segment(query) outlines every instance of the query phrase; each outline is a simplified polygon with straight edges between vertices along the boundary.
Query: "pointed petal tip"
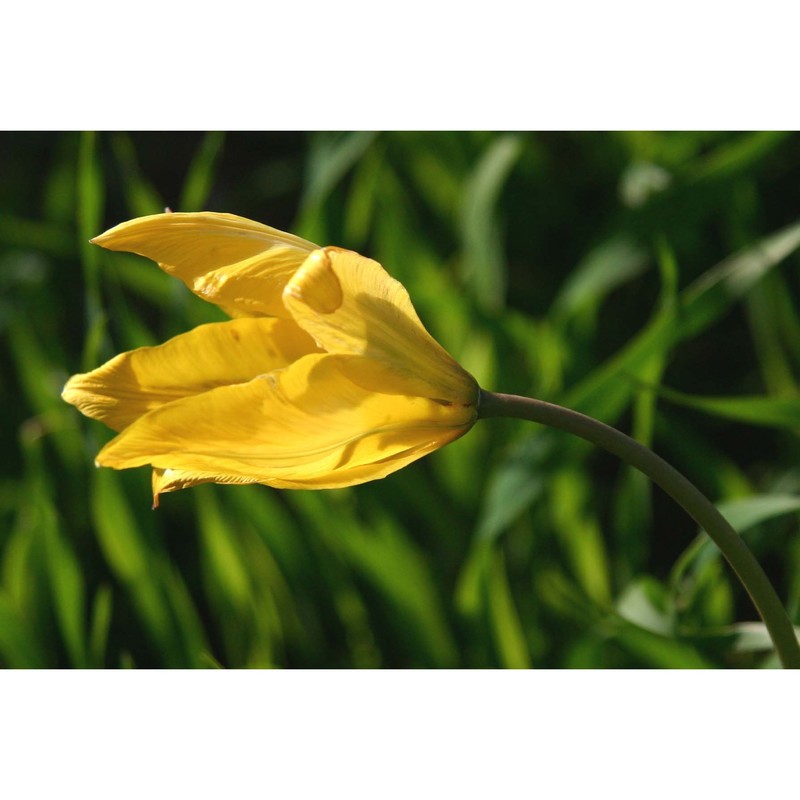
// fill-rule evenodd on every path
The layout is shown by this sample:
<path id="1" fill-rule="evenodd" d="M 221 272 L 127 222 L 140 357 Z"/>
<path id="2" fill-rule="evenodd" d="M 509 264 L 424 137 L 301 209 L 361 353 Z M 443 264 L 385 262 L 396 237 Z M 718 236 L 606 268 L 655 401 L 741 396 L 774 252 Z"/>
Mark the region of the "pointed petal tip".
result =
<path id="1" fill-rule="evenodd" d="M 81 391 L 77 387 L 83 378 L 85 378 L 85 374 L 77 373 L 68 378 L 61 390 L 61 398 L 71 404 L 75 404 L 73 399 L 69 398 L 74 397 L 75 393 Z"/>
<path id="2" fill-rule="evenodd" d="M 88 406 L 92 404 L 87 402 L 87 394 L 75 379 L 80 376 L 72 376 L 63 387 L 60 396 L 62 401 L 76 408 L 85 416 L 92 416 L 91 412 L 87 412 Z"/>
<path id="3" fill-rule="evenodd" d="M 328 252 L 329 248 L 323 248 L 314 251 L 308 256 L 284 289 L 284 302 L 287 297 L 307 305 L 319 314 L 329 315 L 340 308 L 344 300 L 343 290 L 340 281 L 333 270 L 331 260 Z"/>
<path id="4" fill-rule="evenodd" d="M 108 249 L 110 249 L 108 246 L 108 242 L 111 237 L 109 235 L 115 229 L 112 228 L 90 239 L 88 243 Z"/>
<path id="5" fill-rule="evenodd" d="M 160 213 L 144 216 L 121 222 L 89 240 L 93 244 L 112 250 L 126 250 L 125 246 L 120 244 L 120 240 L 124 241 L 126 237 L 134 236 L 142 230 L 147 231 L 166 217 L 172 217 L 176 215 L 169 213 Z"/>

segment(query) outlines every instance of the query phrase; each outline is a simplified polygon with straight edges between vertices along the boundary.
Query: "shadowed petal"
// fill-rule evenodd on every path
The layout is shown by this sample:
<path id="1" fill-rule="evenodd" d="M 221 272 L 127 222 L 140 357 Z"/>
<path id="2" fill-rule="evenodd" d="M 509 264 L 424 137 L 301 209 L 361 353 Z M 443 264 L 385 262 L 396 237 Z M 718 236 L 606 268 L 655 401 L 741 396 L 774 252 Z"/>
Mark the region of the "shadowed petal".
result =
<path id="1" fill-rule="evenodd" d="M 382 477 L 465 433 L 475 421 L 475 409 L 441 404 L 421 397 L 377 394 L 355 384 L 345 373 L 358 371 L 359 361 L 369 369 L 369 360 L 324 354 L 307 356 L 286 369 L 256 379 L 247 384 L 220 388 L 153 409 L 114 439 L 98 455 L 97 464 L 122 469 L 150 464 L 156 468 L 190 472 L 204 479 L 213 474 L 227 482 L 240 478 L 282 488 L 333 488 Z"/>
<path id="2" fill-rule="evenodd" d="M 102 421 L 114 430 L 121 430 L 154 408 L 181 398 L 205 392 L 216 387 L 250 382 L 256 376 L 287 366 L 305 355 L 318 351 L 312 339 L 292 321 L 262 318 L 244 319 L 202 325 L 159 346 L 141 348 L 121 354 L 89 373 L 75 375 L 69 379 L 62 394 L 63 399 L 77 407 L 85 415 Z"/>
<path id="3" fill-rule="evenodd" d="M 153 468 L 152 475 L 153 509 L 157 508 L 159 504 L 159 495 L 191 487 L 205 483 L 238 484 L 251 484 L 256 482 L 249 478 L 200 473 L 190 471 Z"/>
<path id="4" fill-rule="evenodd" d="M 230 485 L 241 485 L 258 483 L 281 489 L 325 489 L 346 487 L 385 477 L 429 453 L 462 436 L 469 428 L 454 428 L 449 433 L 443 430 L 432 440 L 395 453 L 385 459 L 347 469 L 339 469 L 334 472 L 294 479 L 273 477 L 267 480 L 259 480 L 254 477 L 182 470 L 154 468 L 152 473 L 153 507 L 158 508 L 160 495 L 206 483 L 214 483 Z"/>
<path id="5" fill-rule="evenodd" d="M 195 213 L 166 213 L 142 217 L 117 225 L 91 241 L 110 250 L 136 253 L 156 261 L 163 270 L 179 278 L 194 292 L 205 300 L 220 305 L 231 314 L 250 316 L 266 315 L 288 317 L 280 296 L 288 280 L 305 259 L 317 246 L 298 237 L 235 215 L 207 212 Z"/>
<path id="6" fill-rule="evenodd" d="M 313 337 L 321 347 L 330 353 L 364 355 L 388 364 L 387 374 L 392 373 L 405 382 L 407 393 L 462 404 L 477 402 L 478 390 L 476 382 L 428 333 L 417 316 L 406 290 L 376 262 L 351 251 L 328 247 L 311 254 L 287 284 L 284 294 L 284 303 L 297 323 Z"/>

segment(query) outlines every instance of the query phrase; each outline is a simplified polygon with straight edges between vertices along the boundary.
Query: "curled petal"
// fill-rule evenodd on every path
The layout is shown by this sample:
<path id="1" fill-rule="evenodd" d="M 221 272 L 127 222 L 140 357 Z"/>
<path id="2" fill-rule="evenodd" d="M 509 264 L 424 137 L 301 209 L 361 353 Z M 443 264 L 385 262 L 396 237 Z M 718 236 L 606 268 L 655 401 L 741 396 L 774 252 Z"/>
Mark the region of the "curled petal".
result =
<path id="1" fill-rule="evenodd" d="M 316 245 L 295 236 L 235 215 L 209 212 L 194 213 L 166 213 L 142 217 L 117 225 L 91 241 L 110 250 L 136 253 L 156 261 L 163 270 L 179 278 L 194 292 L 204 299 L 221 306 L 235 316 L 288 316 L 280 297 L 286 283 Z"/>
<path id="2" fill-rule="evenodd" d="M 153 508 L 157 508 L 159 504 L 159 495 L 207 483 L 238 484 L 250 484 L 256 482 L 252 479 L 233 476 L 228 476 L 216 474 L 207 474 L 182 470 L 165 469 L 153 468 L 152 474 Z"/>
<path id="3" fill-rule="evenodd" d="M 308 332 L 322 348 L 331 353 L 361 355 L 383 362 L 387 367 L 386 376 L 393 375 L 404 383 L 407 393 L 459 404 L 477 403 L 478 389 L 475 381 L 430 335 L 420 321 L 403 286 L 389 275 L 380 264 L 351 251 L 329 247 L 312 252 L 284 289 L 284 303 L 299 326 Z"/>
<path id="4" fill-rule="evenodd" d="M 291 320 L 259 318 L 241 319 L 203 325 L 155 347 L 144 347 L 118 355 L 92 372 L 70 377 L 61 396 L 87 416 L 100 420 L 115 430 L 122 430 L 137 419 L 158 406 L 221 386 L 245 383 L 260 375 L 285 367 L 307 354 L 318 351 L 312 339 Z"/>
<path id="5" fill-rule="evenodd" d="M 238 485 L 259 483 L 282 489 L 319 489 L 340 488 L 354 485 L 384 477 L 463 435 L 466 430 L 454 429 L 451 436 L 442 432 L 436 439 L 392 454 L 385 459 L 347 469 L 340 469 L 331 474 L 321 474 L 317 476 L 304 476 L 293 479 L 289 477 L 260 480 L 251 476 L 231 475 L 184 470 L 154 468 L 152 472 L 153 508 L 159 507 L 159 495 L 207 483 Z"/>
<path id="6" fill-rule="evenodd" d="M 380 478 L 467 432 L 476 419 L 475 407 L 450 405 L 419 397 L 373 393 L 348 378 L 362 367 L 369 374 L 371 359 L 315 354 L 306 356 L 285 369 L 258 378 L 247 384 L 223 387 L 160 406 L 133 423 L 102 450 L 96 463 L 120 469 L 150 464 L 155 468 L 183 471 L 203 477 L 219 476 L 226 482 L 241 479 L 283 488 L 334 488 Z"/>

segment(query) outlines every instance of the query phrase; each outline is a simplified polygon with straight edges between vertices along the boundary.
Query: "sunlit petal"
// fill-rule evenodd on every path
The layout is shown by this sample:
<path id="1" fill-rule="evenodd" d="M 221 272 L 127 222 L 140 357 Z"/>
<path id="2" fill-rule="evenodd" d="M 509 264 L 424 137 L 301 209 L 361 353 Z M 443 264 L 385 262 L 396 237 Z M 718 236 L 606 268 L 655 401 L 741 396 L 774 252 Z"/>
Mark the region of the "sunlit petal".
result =
<path id="1" fill-rule="evenodd" d="M 388 365 L 387 372 L 404 381 L 409 393 L 456 403 L 477 401 L 477 384 L 428 333 L 417 316 L 406 290 L 377 263 L 354 252 L 328 246 L 311 254 L 287 284 L 283 300 L 296 322 L 312 336 L 322 348 L 331 353 L 364 355 Z"/>
<path id="2" fill-rule="evenodd" d="M 292 321 L 266 318 L 242 319 L 202 325 L 159 346 L 140 348 L 117 356 L 92 372 L 71 377 L 61 396 L 87 416 L 100 420 L 115 430 L 121 430 L 156 406 L 222 386 L 248 382 L 257 376 L 287 366 L 307 354 L 318 351 L 312 339 Z"/>
<path id="3" fill-rule="evenodd" d="M 202 326 L 163 345 L 122 354 L 96 370 L 69 379 L 63 398 L 121 433 L 98 454 L 97 465 L 121 468 L 152 465 L 154 502 L 160 494 L 203 483 L 261 483 L 281 488 L 334 488 L 380 478 L 463 435 L 477 419 L 478 384 L 430 336 L 420 322 L 404 288 L 376 262 L 335 246 L 321 249 L 304 240 L 231 214 L 165 214 L 142 218 L 117 226 L 94 240 L 99 245 L 149 256 L 195 291 L 236 317 L 232 322 Z"/>
<path id="4" fill-rule="evenodd" d="M 475 421 L 475 409 L 441 403 L 424 398 L 373 393 L 357 385 L 346 376 L 357 370 L 358 358 L 324 355 L 308 355 L 289 367 L 245 384 L 220 388 L 158 407 L 135 422 L 107 445 L 98 456 L 98 464 L 121 469 L 149 464 L 157 468 L 248 479 L 282 488 L 344 486 L 382 477 L 465 433 Z"/>
<path id="5" fill-rule="evenodd" d="M 142 217 L 117 225 L 91 241 L 110 250 L 136 253 L 158 262 L 162 269 L 179 278 L 194 292 L 207 301 L 220 305 L 234 314 L 252 316 L 264 315 L 288 317 L 280 296 L 287 282 L 305 259 L 317 246 L 298 237 L 235 215 L 209 212 L 194 213 L 166 213 Z"/>

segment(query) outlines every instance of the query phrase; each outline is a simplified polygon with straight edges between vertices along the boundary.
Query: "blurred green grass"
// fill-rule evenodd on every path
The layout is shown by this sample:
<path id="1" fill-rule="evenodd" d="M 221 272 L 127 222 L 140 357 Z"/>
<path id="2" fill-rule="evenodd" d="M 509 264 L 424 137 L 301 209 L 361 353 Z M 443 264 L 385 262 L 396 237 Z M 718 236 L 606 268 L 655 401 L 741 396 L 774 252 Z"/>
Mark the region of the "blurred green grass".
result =
<path id="1" fill-rule="evenodd" d="M 509 667 L 628 668 L 775 667 L 776 661 L 750 603 L 717 552 L 676 507 L 638 475 L 580 441 L 515 421 L 484 421 L 460 441 L 384 480 L 347 490 L 316 492 L 206 486 L 166 496 L 152 512 L 148 471 L 95 471 L 92 458 L 110 433 L 59 400 L 65 379 L 123 350 L 159 341 L 222 315 L 145 260 L 92 247 L 86 240 L 123 219 L 164 210 L 218 210 L 248 216 L 324 244 L 347 246 L 378 259 L 406 285 L 427 327 L 485 387 L 558 401 L 624 428 L 662 453 L 723 508 L 769 571 L 796 622 L 800 613 L 800 543 L 798 249 L 800 245 L 800 136 L 780 133 L 652 132 L 558 134 L 463 132 L 333 133 L 0 133 L 0 312 L 4 458 L 0 473 L 0 664 L 7 667 Z"/>

